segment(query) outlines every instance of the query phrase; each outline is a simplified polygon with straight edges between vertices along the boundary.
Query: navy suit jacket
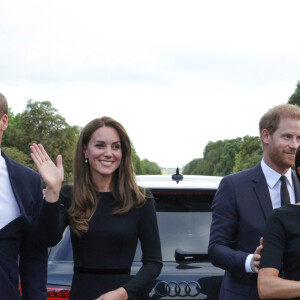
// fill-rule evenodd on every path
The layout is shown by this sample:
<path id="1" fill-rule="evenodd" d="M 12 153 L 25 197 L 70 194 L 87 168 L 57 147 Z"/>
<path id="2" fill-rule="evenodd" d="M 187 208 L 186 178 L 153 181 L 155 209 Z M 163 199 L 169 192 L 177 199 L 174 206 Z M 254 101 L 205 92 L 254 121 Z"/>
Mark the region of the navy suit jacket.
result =
<path id="1" fill-rule="evenodd" d="M 267 219 L 273 209 L 271 200 L 266 180 L 259 163 L 256 167 L 234 174 L 224 177 L 220 183 L 219 187 L 212 204 L 212 221 L 208 251 L 211 262 L 216 266 L 226 270 L 223 280 L 219 299 L 224 300 L 259 299 L 257 291 L 257 274 L 247 273 L 245 270 L 245 262 L 248 255 L 254 252 L 259 245 L 260 239 L 263 235 Z M 294 171 L 292 171 L 292 176 L 296 201 L 300 200 L 300 185 L 298 180 Z"/>
<path id="2" fill-rule="evenodd" d="M 40 246 L 37 237 L 38 218 L 40 213 L 43 202 L 42 188 L 39 174 L 19 163 L 11 159 L 1 151 L 2 156 L 6 162 L 11 186 L 20 210 L 20 216 L 8 224 L 0 230 L 0 300 L 20 300 L 20 294 L 18 290 L 19 280 L 21 281 L 22 293 L 22 300 L 42 300 L 46 299 L 47 261 L 47 248 Z"/>

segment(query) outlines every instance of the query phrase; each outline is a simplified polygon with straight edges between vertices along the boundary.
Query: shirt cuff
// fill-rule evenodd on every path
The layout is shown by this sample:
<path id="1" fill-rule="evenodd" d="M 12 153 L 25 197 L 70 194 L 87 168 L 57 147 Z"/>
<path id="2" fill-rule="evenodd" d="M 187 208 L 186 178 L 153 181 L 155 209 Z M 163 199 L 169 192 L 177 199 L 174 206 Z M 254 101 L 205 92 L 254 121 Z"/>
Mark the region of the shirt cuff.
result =
<path id="1" fill-rule="evenodd" d="M 245 268 L 246 272 L 250 273 L 254 273 L 251 267 L 251 262 L 253 255 L 254 254 L 249 254 L 246 259 L 245 264 Z"/>

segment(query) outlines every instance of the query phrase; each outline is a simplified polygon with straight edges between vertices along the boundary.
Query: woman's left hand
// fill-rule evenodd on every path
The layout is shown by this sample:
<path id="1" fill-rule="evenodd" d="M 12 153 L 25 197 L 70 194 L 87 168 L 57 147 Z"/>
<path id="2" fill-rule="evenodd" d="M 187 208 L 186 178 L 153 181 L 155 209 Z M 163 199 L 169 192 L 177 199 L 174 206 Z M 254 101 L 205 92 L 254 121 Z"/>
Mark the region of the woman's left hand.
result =
<path id="1" fill-rule="evenodd" d="M 128 295 L 126 291 L 123 287 L 121 287 L 113 291 L 111 291 L 100 296 L 99 298 L 95 299 L 96 300 L 124 300 L 128 299 Z"/>

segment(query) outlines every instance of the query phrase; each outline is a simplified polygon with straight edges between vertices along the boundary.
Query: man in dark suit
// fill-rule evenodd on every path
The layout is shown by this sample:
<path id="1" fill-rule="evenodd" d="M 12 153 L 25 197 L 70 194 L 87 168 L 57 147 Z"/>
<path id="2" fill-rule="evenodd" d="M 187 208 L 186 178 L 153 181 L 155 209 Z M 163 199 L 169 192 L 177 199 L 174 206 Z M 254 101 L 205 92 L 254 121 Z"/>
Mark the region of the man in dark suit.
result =
<path id="1" fill-rule="evenodd" d="M 263 150 L 263 159 L 258 165 L 250 169 L 224 177 L 220 184 L 212 205 L 212 220 L 209 245 L 208 250 L 211 261 L 215 266 L 225 269 L 225 273 L 222 283 L 219 300 L 227 300 L 259 299 L 257 288 L 257 274 L 259 267 L 262 238 L 267 219 L 272 210 L 283 205 L 281 201 L 288 201 L 292 203 L 298 202 L 300 198 L 300 185 L 295 173 L 290 169 L 294 164 L 296 150 L 300 144 L 300 107 L 288 104 L 276 106 L 267 112 L 261 119 L 259 124 L 260 134 Z M 283 188 L 288 199 L 280 193 Z"/>
<path id="2" fill-rule="evenodd" d="M 9 158 L 0 148 L 0 255 L 0 300 L 20 300 L 19 283 L 21 283 L 22 300 L 41 300 L 46 299 L 47 257 L 47 248 L 40 246 L 37 240 L 37 235 L 38 219 L 43 201 L 42 187 L 40 177 L 37 173 L 21 164 Z M 2 136 L 8 125 L 8 106 L 5 98 L 0 92 L 0 147 L 1 147 Z"/>

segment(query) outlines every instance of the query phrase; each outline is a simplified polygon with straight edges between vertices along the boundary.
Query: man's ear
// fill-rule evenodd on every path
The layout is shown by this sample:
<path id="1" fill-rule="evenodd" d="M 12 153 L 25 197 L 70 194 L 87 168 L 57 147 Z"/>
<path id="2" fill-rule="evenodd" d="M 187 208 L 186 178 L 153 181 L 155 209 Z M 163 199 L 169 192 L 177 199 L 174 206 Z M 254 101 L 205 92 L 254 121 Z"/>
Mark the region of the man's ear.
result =
<path id="1" fill-rule="evenodd" d="M 263 144 L 269 144 L 271 139 L 271 135 L 267 129 L 263 129 L 261 133 L 261 140 Z"/>
<path id="2" fill-rule="evenodd" d="M 2 132 L 6 130 L 8 126 L 8 116 L 5 114 L 1 117 L 0 122 L 0 129 Z"/>
<path id="3" fill-rule="evenodd" d="M 298 166 L 297 171 L 300 176 L 300 167 L 299 168 Z"/>

